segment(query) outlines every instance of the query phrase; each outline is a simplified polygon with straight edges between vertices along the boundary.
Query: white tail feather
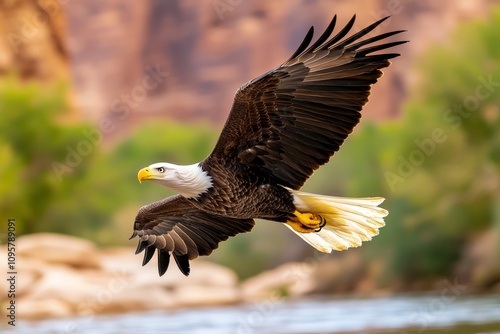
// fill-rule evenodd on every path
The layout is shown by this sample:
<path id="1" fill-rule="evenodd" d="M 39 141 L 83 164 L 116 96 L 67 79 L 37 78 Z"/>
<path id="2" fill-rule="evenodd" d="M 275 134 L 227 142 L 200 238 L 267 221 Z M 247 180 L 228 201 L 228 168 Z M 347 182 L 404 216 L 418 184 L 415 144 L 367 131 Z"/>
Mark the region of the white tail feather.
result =
<path id="1" fill-rule="evenodd" d="M 385 209 L 378 207 L 385 199 L 380 197 L 360 198 L 348 198 L 318 195 L 296 191 L 289 189 L 294 196 L 294 203 L 298 211 L 304 213 L 312 213 L 321 215 L 326 220 L 326 224 L 319 232 L 307 233 L 302 233 L 295 231 L 290 225 L 284 224 L 300 237 L 316 249 L 322 252 L 329 253 L 333 250 L 340 251 L 345 250 L 351 247 L 356 247 L 360 246 L 362 242 L 371 240 L 371 238 L 379 233 L 378 229 L 386 225 L 383 219 L 389 213 Z"/>

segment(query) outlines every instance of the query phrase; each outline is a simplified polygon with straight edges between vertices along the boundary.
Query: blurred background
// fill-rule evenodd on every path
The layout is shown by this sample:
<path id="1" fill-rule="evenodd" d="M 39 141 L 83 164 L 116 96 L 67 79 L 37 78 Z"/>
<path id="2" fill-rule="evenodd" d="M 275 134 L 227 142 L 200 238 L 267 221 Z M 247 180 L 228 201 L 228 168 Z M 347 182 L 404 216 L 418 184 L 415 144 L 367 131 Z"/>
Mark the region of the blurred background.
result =
<path id="1" fill-rule="evenodd" d="M 396 58 L 373 89 L 361 123 L 328 165 L 320 169 L 303 189 L 311 192 L 349 197 L 384 196 L 389 214 L 379 236 L 359 249 L 328 255 L 319 254 L 278 223 L 259 222 L 252 233 L 231 238 L 209 257 L 195 262 L 217 264 L 217 270 L 228 270 L 237 297 L 233 301 L 273 300 L 297 296 L 345 297 L 390 296 L 409 293 L 453 291 L 452 296 L 500 293 L 500 4 L 494 0 L 461 1 L 362 0 L 270 1 L 216 0 L 208 1 L 32 0 L 0 0 L 0 195 L 1 235 L 6 236 L 8 218 L 15 218 L 19 239 L 21 255 L 36 263 L 38 252 L 59 242 L 82 243 L 108 255 L 124 256 L 137 241 L 128 241 L 138 207 L 173 194 L 154 184 L 138 184 L 136 174 L 139 169 L 159 160 L 189 165 L 209 155 L 232 104 L 233 94 L 242 84 L 282 63 L 293 53 L 312 24 L 320 34 L 336 13 L 341 27 L 356 13 L 354 32 L 387 15 L 393 16 L 375 30 L 374 34 L 403 29 L 408 43 L 394 49 L 403 56 Z M 47 263 L 39 263 L 38 271 L 24 284 L 34 291 L 44 288 Z M 69 311 L 38 313 L 33 318 L 82 314 L 69 306 Z M 98 261 L 88 268 L 77 263 L 64 263 L 71 269 L 97 270 L 104 265 Z M 141 259 L 133 257 L 133 271 L 141 271 Z M 173 277 L 169 284 L 180 279 L 173 266 L 167 274 Z M 108 303 L 101 303 L 93 312 L 99 315 Z M 25 291 L 26 306 L 36 297 Z M 154 303 L 145 305 L 137 309 L 155 309 Z M 60 310 L 69 301 L 63 300 L 55 309 Z M 419 329 L 420 321 L 407 325 Z"/>

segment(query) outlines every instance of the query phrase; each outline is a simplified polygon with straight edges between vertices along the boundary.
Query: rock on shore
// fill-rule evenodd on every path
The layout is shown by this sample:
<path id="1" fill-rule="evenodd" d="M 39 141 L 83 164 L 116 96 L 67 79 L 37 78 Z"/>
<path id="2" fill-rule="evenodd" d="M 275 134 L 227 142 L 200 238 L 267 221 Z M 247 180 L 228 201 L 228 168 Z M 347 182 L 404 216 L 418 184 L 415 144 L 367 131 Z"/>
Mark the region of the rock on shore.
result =
<path id="1" fill-rule="evenodd" d="M 90 241 L 74 237 L 49 233 L 43 233 L 18 237 L 16 244 L 16 268 L 17 273 L 16 302 L 19 320 L 83 315 L 87 316 L 97 314 L 156 309 L 164 309 L 194 306 L 217 305 L 241 302 L 237 277 L 233 271 L 219 265 L 198 260 L 192 262 L 192 274 L 186 278 L 173 265 L 163 277 L 159 277 L 155 261 L 141 268 L 142 256 L 135 256 L 133 248 L 113 248 L 100 250 Z M 0 291 L 7 291 L 6 280 L 1 280 Z M 0 248 L 0 256 L 6 259 L 6 246 Z"/>

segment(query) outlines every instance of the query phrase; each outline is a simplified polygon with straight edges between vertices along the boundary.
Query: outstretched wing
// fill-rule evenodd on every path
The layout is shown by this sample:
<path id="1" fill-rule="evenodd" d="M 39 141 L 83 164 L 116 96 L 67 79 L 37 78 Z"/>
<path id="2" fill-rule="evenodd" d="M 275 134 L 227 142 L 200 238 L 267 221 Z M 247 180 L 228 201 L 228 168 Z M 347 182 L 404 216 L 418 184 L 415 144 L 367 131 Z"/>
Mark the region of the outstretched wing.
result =
<path id="1" fill-rule="evenodd" d="M 134 231 L 132 237 L 140 237 L 136 255 L 145 250 L 143 266 L 150 261 L 156 250 L 158 250 L 158 266 L 160 277 L 164 274 L 169 266 L 170 256 L 172 254 L 181 272 L 187 276 L 190 271 L 189 261 L 201 255 L 208 255 L 218 247 L 218 243 L 236 234 L 251 231 L 255 222 L 251 219 L 236 219 L 217 216 L 199 210 L 180 194 L 142 207 L 137 214 L 134 225 Z"/>
<path id="2" fill-rule="evenodd" d="M 379 70 L 390 65 L 389 59 L 400 55 L 395 53 L 374 53 L 406 42 L 404 41 L 389 42 L 382 44 L 372 44 L 403 31 L 393 31 L 359 41 L 387 18 L 376 22 L 348 38 L 344 38 L 353 26 L 355 15 L 340 32 L 331 37 L 336 21 L 335 17 L 320 38 L 309 47 L 313 34 L 313 28 L 311 28 L 300 46 L 290 59 L 280 66 L 242 86 L 236 94 L 232 109 L 213 153 L 207 158 L 206 163 L 211 164 L 231 158 L 245 168 L 251 169 L 255 175 L 261 175 L 278 183 L 294 189 L 299 189 L 315 169 L 327 162 L 338 149 L 360 119 L 360 111 L 368 99 L 371 87 L 383 73 Z"/>

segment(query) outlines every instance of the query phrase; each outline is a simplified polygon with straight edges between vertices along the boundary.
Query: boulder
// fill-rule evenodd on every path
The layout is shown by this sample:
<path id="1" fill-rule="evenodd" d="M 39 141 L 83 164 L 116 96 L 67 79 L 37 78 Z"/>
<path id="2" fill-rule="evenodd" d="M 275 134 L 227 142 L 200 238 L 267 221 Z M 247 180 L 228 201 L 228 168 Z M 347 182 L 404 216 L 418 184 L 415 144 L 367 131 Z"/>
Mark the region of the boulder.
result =
<path id="1" fill-rule="evenodd" d="M 143 257 L 140 255 L 135 255 L 135 249 L 130 247 L 110 247 L 100 251 L 100 258 L 99 260 L 102 270 L 114 272 L 119 271 L 124 273 L 131 274 L 137 272 L 137 269 L 141 267 L 142 259 Z M 154 265 L 154 260 L 153 258 L 151 265 Z"/>
<path id="2" fill-rule="evenodd" d="M 47 267 L 45 263 L 41 261 L 31 258 L 21 258 L 16 267 L 18 272 L 17 279 L 17 297 L 22 297 L 28 294 L 32 293 L 37 281 L 41 279 Z"/>
<path id="3" fill-rule="evenodd" d="M 497 227 L 494 227 L 484 232 L 470 242 L 464 249 L 463 256 L 456 267 L 456 280 L 462 284 L 468 285 L 469 289 L 480 291 L 484 291 L 494 290 L 496 285 L 500 285 L 500 262 L 498 261 L 499 255 L 500 233 Z"/>
<path id="4" fill-rule="evenodd" d="M 146 289 L 125 288 L 109 296 L 105 303 L 99 304 L 92 310 L 99 314 L 106 313 L 111 313 L 128 312 L 144 310 L 163 309 L 171 309 L 179 306 L 178 300 L 174 294 L 158 286 L 152 286 Z"/>
<path id="5" fill-rule="evenodd" d="M 19 319 L 24 320 L 39 320 L 49 318 L 67 317 L 73 315 L 72 307 L 68 304 L 58 299 L 52 298 L 48 298 L 41 300 L 35 300 L 26 298 L 22 298 L 18 303 L 19 315 Z"/>
<path id="6" fill-rule="evenodd" d="M 140 266 L 143 258 L 134 254 L 135 249 L 120 247 L 98 250 L 91 242 L 74 237 L 45 233 L 22 236 L 18 238 L 17 261 L 16 268 L 18 272 L 16 298 L 23 311 L 23 319 L 36 319 L 67 316 L 92 316 L 100 314 L 157 309 L 228 304 L 236 303 L 242 300 L 239 290 L 237 276 L 232 270 L 217 264 L 198 260 L 191 262 L 192 268 L 191 275 L 185 278 L 172 260 L 171 267 L 163 277 L 159 277 L 156 260 L 144 267 Z M 0 247 L 0 256 L 6 257 L 6 247 Z M 6 280 L 0 282 L 1 287 L 5 287 Z"/>
<path id="7" fill-rule="evenodd" d="M 241 296 L 237 288 L 238 280 L 236 274 L 231 270 L 220 265 L 198 259 L 191 262 L 191 274 L 186 278 L 178 269 L 174 261 L 163 277 L 159 277 L 156 261 L 152 260 L 149 264 L 143 267 L 141 266 L 142 256 L 134 254 L 134 248 L 113 248 L 102 251 L 101 260 L 102 270 L 115 272 L 125 283 L 124 289 L 116 296 L 117 300 L 123 300 L 125 304 L 135 305 L 135 309 L 165 308 L 230 304 L 241 301 Z M 117 309 L 121 306 L 117 305 Z"/>
<path id="8" fill-rule="evenodd" d="M 272 270 L 267 271 L 250 278 L 243 282 L 241 286 L 243 297 L 247 300 L 255 300 L 272 298 L 277 295 L 296 296 L 305 295 L 314 289 L 315 283 L 312 279 L 315 267 L 312 263 L 289 262 L 282 265 Z"/>
<path id="9" fill-rule="evenodd" d="M 78 268 L 99 268 L 99 260 L 97 248 L 92 242 L 79 238 L 71 236 L 49 233 L 40 233 L 38 234 L 31 234 L 22 236 L 17 239 L 17 256 L 27 258 L 33 258 L 47 263 L 58 264 L 62 264 Z"/>
<path id="10" fill-rule="evenodd" d="M 358 250 L 349 250 L 349 252 L 322 255 L 309 258 L 302 262 L 295 262 L 286 263 L 274 269 L 262 273 L 248 279 L 241 284 L 242 292 L 245 299 L 250 301 L 273 298 L 281 296 L 300 296 L 316 294 L 345 293 L 359 293 L 364 294 L 373 293 L 377 287 L 373 277 L 377 275 L 382 269 L 379 264 L 370 267 L 363 260 Z"/>
<path id="11" fill-rule="evenodd" d="M 157 267 L 156 256 L 145 266 L 142 266 L 143 254 L 135 255 L 135 248 L 117 247 L 104 250 L 101 253 L 100 264 L 103 271 L 119 273 L 120 276 L 129 280 L 130 288 L 137 289 L 147 289 L 153 286 L 161 287 L 167 290 L 171 290 L 175 286 L 182 283 L 185 277 L 177 269 L 174 261 L 171 262 L 169 270 L 160 278 Z"/>
<path id="12" fill-rule="evenodd" d="M 238 278 L 235 272 L 231 269 L 215 263 L 198 259 L 191 262 L 192 268 L 191 273 L 185 282 L 191 285 L 196 285 L 210 287 L 235 287 L 238 283 Z M 174 269 L 178 272 L 177 268 Z"/>
<path id="13" fill-rule="evenodd" d="M 190 285 L 185 284 L 178 287 L 173 293 L 175 297 L 177 305 L 183 307 L 194 307 L 218 305 L 235 304 L 242 301 L 241 295 L 238 289 L 234 286 L 230 286 L 226 287 L 220 286 Z"/>
<path id="14" fill-rule="evenodd" d="M 87 307 L 95 301 L 100 302 L 100 293 L 107 288 L 107 284 L 113 279 L 112 275 L 95 270 L 90 273 L 75 269 L 67 266 L 59 265 L 47 265 L 40 279 L 35 282 L 31 292 L 26 298 L 34 300 L 56 299 L 64 302 L 71 306 L 73 311 L 78 311 Z"/>

